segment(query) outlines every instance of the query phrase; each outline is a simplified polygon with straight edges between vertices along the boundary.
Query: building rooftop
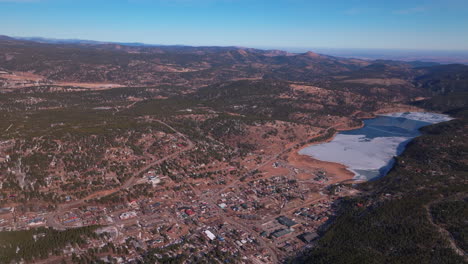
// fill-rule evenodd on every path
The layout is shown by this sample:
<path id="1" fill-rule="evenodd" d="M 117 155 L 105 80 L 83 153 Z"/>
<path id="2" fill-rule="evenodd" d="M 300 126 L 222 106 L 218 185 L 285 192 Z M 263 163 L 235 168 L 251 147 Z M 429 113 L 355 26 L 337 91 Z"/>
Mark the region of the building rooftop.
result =
<path id="1" fill-rule="evenodd" d="M 292 232 L 292 230 L 288 229 L 280 229 L 275 231 L 271 234 L 271 235 L 277 238 L 281 237 L 288 234 Z"/>
<path id="2" fill-rule="evenodd" d="M 287 217 L 283 216 L 281 216 L 275 219 L 279 222 L 279 223 L 288 227 L 291 227 L 297 225 L 297 223 L 291 219 Z"/>
<path id="3" fill-rule="evenodd" d="M 314 232 L 313 233 L 311 232 L 306 232 L 302 234 L 299 237 L 302 241 L 306 243 L 310 243 L 318 237 L 318 234 Z"/>

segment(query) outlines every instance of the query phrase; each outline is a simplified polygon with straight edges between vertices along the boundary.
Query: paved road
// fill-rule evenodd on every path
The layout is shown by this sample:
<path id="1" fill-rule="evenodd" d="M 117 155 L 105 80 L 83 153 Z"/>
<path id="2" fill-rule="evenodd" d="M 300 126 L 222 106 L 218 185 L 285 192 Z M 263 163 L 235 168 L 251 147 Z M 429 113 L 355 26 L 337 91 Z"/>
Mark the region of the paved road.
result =
<path id="1" fill-rule="evenodd" d="M 143 173 L 152 167 L 158 165 L 167 160 L 175 157 L 193 148 L 195 144 L 184 135 L 172 127 L 160 120 L 153 120 L 166 126 L 188 142 L 188 146 L 163 158 L 149 164 L 136 172 L 118 188 L 111 190 L 92 194 L 82 199 L 68 203 L 59 205 L 54 213 L 51 213 L 46 216 L 46 224 L 56 229 L 62 229 L 70 228 L 58 222 L 57 219 L 59 214 L 76 207 L 85 204 L 87 200 L 100 198 L 104 196 L 107 196 L 125 189 L 129 189 L 136 183 Z M 225 221 L 238 229 L 250 234 L 252 236 L 259 242 L 260 246 L 268 251 L 271 258 L 274 263 L 278 263 L 278 253 L 274 245 L 271 245 L 261 237 L 249 226 L 226 215 L 224 211 L 217 206 L 215 198 L 217 198 L 220 194 L 233 187 L 237 187 L 241 184 L 240 180 L 236 180 L 208 197 L 209 202 L 216 208 L 220 217 Z M 282 155 L 294 150 L 298 146 L 309 141 L 298 143 L 290 147 L 275 155 L 258 165 L 243 176 L 249 176 L 256 170 L 270 164 L 276 160 Z M 330 129 L 336 127 L 336 125 L 330 128 L 329 128 L 322 134 L 315 136 L 314 138 L 325 135 Z M 197 195 L 199 193 L 195 190 L 194 190 Z"/>
<path id="2" fill-rule="evenodd" d="M 237 187 L 242 184 L 240 180 L 236 180 L 226 186 L 217 192 L 212 194 L 208 196 L 209 202 L 217 209 L 220 216 L 223 220 L 240 229 L 250 234 L 255 237 L 260 244 L 260 246 L 268 250 L 274 263 L 278 263 L 278 255 L 277 250 L 274 245 L 270 245 L 261 237 L 257 235 L 257 233 L 244 223 L 240 221 L 235 221 L 230 217 L 226 216 L 223 210 L 217 206 L 216 201 L 217 197 L 224 192 L 231 188 Z M 320 137 L 325 135 L 331 130 L 343 124 L 340 123 L 326 129 L 323 133 L 313 137 L 305 141 L 296 144 L 284 150 L 258 165 L 251 170 L 242 176 L 249 176 L 255 171 L 267 165 L 271 164 L 281 156 L 285 154 L 295 150 L 297 147 L 307 143 L 312 139 Z M 322 199 L 324 197 L 320 197 L 304 202 L 309 203 Z M 288 212 L 293 211 L 292 210 L 301 208 L 303 205 L 293 208 L 288 209 Z M 279 214 L 269 218 L 271 220 L 283 214 Z"/>
<path id="3" fill-rule="evenodd" d="M 58 215 L 66 211 L 80 206 L 86 203 L 87 200 L 96 199 L 113 194 L 122 190 L 131 188 L 138 180 L 143 173 L 148 170 L 152 167 L 160 164 L 165 161 L 173 158 L 191 149 L 195 146 L 194 143 L 185 136 L 164 122 L 159 120 L 153 120 L 164 125 L 176 133 L 183 138 L 188 142 L 188 146 L 163 158 L 153 162 L 147 165 L 133 174 L 134 175 L 127 180 L 119 187 L 108 191 L 95 193 L 88 196 L 79 200 L 68 203 L 58 205 L 57 209 L 52 213 L 49 214 L 45 217 L 47 225 L 54 228 L 63 230 L 70 227 L 58 222 L 57 219 Z"/>
<path id="4" fill-rule="evenodd" d="M 278 263 L 278 258 L 276 250 L 277 249 L 267 244 L 268 243 L 246 224 L 239 221 L 237 221 L 231 217 L 227 216 L 223 209 L 219 208 L 212 196 L 211 196 L 207 198 L 210 200 L 206 202 L 209 202 L 216 209 L 219 216 L 222 220 L 224 222 L 226 222 L 240 230 L 242 230 L 252 236 L 259 242 L 260 246 L 268 251 L 273 262 L 274 263 Z"/>
<path id="5" fill-rule="evenodd" d="M 291 147 L 287 148 L 281 152 L 275 155 L 264 162 L 263 162 L 245 174 L 241 177 L 239 179 L 243 177 L 244 176 L 248 176 L 252 174 L 255 171 L 269 164 L 273 164 L 271 163 L 276 160 L 282 155 L 290 152 L 294 150 L 299 146 L 303 144 L 307 144 L 312 139 L 321 137 L 327 134 L 330 129 L 333 129 L 338 126 L 342 124 L 342 122 L 331 127 L 326 129 L 323 133 L 315 136 L 305 141 L 297 143 Z M 237 181 L 232 182 L 216 193 L 212 195 L 215 196 L 219 196 L 220 194 L 233 187 L 237 186 L 242 182 L 239 180 L 235 180 Z"/>

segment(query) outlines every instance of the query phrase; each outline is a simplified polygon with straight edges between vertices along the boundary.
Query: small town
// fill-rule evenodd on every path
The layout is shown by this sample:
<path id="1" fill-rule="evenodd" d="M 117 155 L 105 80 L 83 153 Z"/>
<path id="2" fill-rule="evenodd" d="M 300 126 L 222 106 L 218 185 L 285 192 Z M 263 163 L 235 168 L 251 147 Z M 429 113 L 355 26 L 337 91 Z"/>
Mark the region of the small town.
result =
<path id="1" fill-rule="evenodd" d="M 122 263 L 137 261 L 142 251 L 157 249 L 168 254 L 175 254 L 184 248 L 193 248 L 193 253 L 219 251 L 234 259 L 241 258 L 243 262 L 258 263 L 273 263 L 285 258 L 293 253 L 314 245 L 318 230 L 334 213 L 333 203 L 341 196 L 353 194 L 353 186 L 336 181 L 336 175 L 329 175 L 323 167 L 312 168 L 296 167 L 279 155 L 271 155 L 264 149 L 260 149 L 262 160 L 251 160 L 252 153 L 248 154 L 240 163 L 221 161 L 190 162 L 188 166 L 182 166 L 193 157 L 192 149 L 217 147 L 203 142 L 195 143 L 176 130 L 169 134 L 160 131 L 151 135 L 142 132 L 138 140 L 140 151 L 144 152 L 141 159 L 132 148 L 109 148 L 103 151 L 103 159 L 108 163 L 138 169 L 139 173 L 131 177 L 125 177 L 125 171 L 116 171 L 97 165 L 85 169 L 80 175 L 104 175 L 101 182 L 93 182 L 96 192 L 83 193 L 77 189 L 87 178 L 68 171 L 64 162 L 58 155 L 50 159 L 49 170 L 54 176 L 47 176 L 44 190 L 64 190 L 64 179 L 75 181 L 75 196 L 65 191 L 56 206 L 37 205 L 26 208 L 16 203 L 19 198 L 12 192 L 0 198 L 12 206 L 0 208 L 1 221 L 0 226 L 1 231 L 15 231 L 49 227 L 60 231 L 93 226 L 98 237 L 89 238 L 85 246 L 63 248 L 63 255 L 70 257 L 83 256 L 106 245 L 120 249 L 112 254 L 102 254 L 101 260 Z M 11 141 L 3 141 L 2 145 L 2 164 L 11 164 L 11 157 L 7 154 L 16 145 Z M 22 174 L 22 164 L 6 168 L 10 175 Z M 240 172 L 248 175 L 248 179 L 236 176 Z M 116 142 L 125 144 L 125 138 L 116 138 Z M 57 143 L 57 148 L 65 148 L 64 144 Z M 292 147 L 284 152 L 295 151 Z"/>
<path id="2" fill-rule="evenodd" d="M 323 1 L 305 0 L 0 0 L 0 201 L 0 264 L 457 264 L 468 262 L 468 0 Z"/>

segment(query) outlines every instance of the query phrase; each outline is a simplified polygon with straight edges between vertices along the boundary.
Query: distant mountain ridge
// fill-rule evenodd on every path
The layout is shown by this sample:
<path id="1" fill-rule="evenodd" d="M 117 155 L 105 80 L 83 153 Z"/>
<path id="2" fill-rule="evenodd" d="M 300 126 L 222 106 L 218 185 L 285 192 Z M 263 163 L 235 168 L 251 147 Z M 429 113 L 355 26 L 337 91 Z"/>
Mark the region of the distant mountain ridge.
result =
<path id="1" fill-rule="evenodd" d="M 228 47 L 153 46 L 95 42 L 91 41 L 67 40 L 52 40 L 39 38 L 19 39 L 4 37 L 0 39 L 0 62 L 3 67 L 11 71 L 22 71 L 33 72 L 53 81 L 90 82 L 105 82 L 118 83 L 127 86 L 173 84 L 180 85 L 201 86 L 213 84 L 221 81 L 245 79 L 279 79 L 293 81 L 306 81 L 321 76 L 343 72 L 351 71 L 370 64 L 366 61 L 353 59 L 346 59 L 313 53 L 294 54 L 277 50 L 263 50 L 250 48 Z"/>
<path id="2" fill-rule="evenodd" d="M 463 65 L 441 65 L 437 63 L 384 60 L 371 61 L 330 56 L 309 51 L 305 53 L 291 53 L 279 50 L 264 50 L 252 48 L 234 47 L 148 46 L 90 41 L 72 40 L 52 40 L 40 38 L 18 39 L 0 35 L 0 63 L 2 71 L 11 72 L 25 72 L 36 75 L 31 81 L 20 81 L 18 86 L 37 85 L 39 78 L 43 84 L 64 83 L 81 83 L 108 84 L 135 87 L 168 85 L 195 89 L 227 82 L 243 80 L 260 81 L 280 81 L 302 83 L 310 83 L 322 87 L 362 94 L 366 96 L 378 95 L 383 98 L 399 100 L 409 95 L 417 97 L 452 89 L 453 84 L 466 83 L 467 74 Z M 10 86 L 19 82 L 4 80 L 0 80 L 0 86 Z"/>
<path id="3" fill-rule="evenodd" d="M 121 42 L 101 41 L 88 40 L 78 39 L 58 39 L 54 38 L 34 37 L 14 37 L 14 39 L 31 41 L 40 43 L 59 44 L 115 44 L 133 46 L 162 46 L 164 45 L 152 44 L 148 44 L 136 42 L 129 43 L 125 42 Z M 173 45 L 176 46 L 180 46 L 178 45 Z"/>

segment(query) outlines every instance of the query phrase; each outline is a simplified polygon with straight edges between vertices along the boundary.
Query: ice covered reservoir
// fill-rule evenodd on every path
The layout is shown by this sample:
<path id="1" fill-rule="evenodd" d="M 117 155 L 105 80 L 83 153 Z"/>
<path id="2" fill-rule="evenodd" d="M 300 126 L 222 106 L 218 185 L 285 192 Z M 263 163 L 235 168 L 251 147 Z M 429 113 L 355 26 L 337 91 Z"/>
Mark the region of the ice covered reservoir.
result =
<path id="1" fill-rule="evenodd" d="M 393 165 L 394 161 L 393 157 L 401 154 L 409 141 L 414 138 L 420 135 L 419 128 L 432 124 L 438 123 L 451 120 L 449 116 L 441 114 L 422 112 L 407 112 L 403 113 L 395 113 L 383 115 L 370 119 L 364 121 L 364 127 L 359 129 L 341 132 L 330 142 L 307 147 L 299 151 L 299 154 L 308 155 L 318 160 L 340 163 L 344 165 L 355 174 L 355 179 L 366 180 L 386 175 Z"/>

